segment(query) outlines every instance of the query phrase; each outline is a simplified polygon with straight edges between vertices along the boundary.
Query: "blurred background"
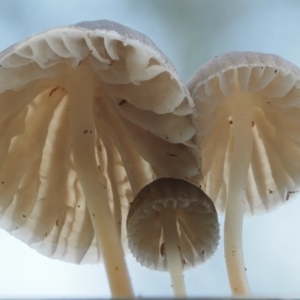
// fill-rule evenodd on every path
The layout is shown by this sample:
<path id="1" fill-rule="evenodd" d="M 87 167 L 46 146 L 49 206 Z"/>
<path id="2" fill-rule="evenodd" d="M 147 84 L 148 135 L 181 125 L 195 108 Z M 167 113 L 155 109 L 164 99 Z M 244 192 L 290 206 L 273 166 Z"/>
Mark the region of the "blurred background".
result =
<path id="1" fill-rule="evenodd" d="M 124 24 L 148 35 L 173 62 L 184 82 L 204 63 L 215 56 L 230 51 L 253 51 L 274 53 L 300 66 L 300 1 L 252 0 L 243 1 L 237 0 L 216 1 L 142 0 L 63 0 L 26 0 L 0 0 L 0 50 L 43 30 L 87 20 L 108 19 Z M 245 219 L 243 236 L 245 261 L 251 289 L 255 296 L 300 297 L 300 237 L 297 233 L 300 227 L 300 199 L 296 198 L 270 214 Z M 17 297 L 103 297 L 110 296 L 103 265 L 77 266 L 48 259 L 38 254 L 0 229 L 0 298 Z M 223 243 L 222 237 L 217 252 L 208 262 L 194 270 L 186 272 L 185 279 L 189 296 L 229 296 L 230 292 L 225 269 Z M 171 284 L 168 274 L 153 272 L 139 266 L 129 254 L 127 259 L 134 288 L 137 296 L 172 296 Z M 223 238 L 223 217 L 220 215 L 221 233 Z"/>

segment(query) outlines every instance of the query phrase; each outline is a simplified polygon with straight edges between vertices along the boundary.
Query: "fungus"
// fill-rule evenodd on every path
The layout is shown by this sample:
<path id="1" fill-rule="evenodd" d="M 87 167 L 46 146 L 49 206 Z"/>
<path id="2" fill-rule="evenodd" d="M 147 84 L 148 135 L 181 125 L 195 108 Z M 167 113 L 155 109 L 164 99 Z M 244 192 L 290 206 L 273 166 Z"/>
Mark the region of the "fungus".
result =
<path id="1" fill-rule="evenodd" d="M 216 58 L 202 66 L 187 84 L 194 101 L 198 115 L 197 120 L 202 149 L 203 167 L 203 189 L 215 202 L 217 209 L 225 212 L 225 254 L 230 284 L 233 294 L 248 294 L 249 290 L 244 266 L 242 248 L 242 222 L 244 213 L 254 214 L 270 210 L 289 199 L 298 189 L 300 182 L 300 69 L 291 63 L 275 55 L 269 54 L 245 52 L 232 52 Z"/>
<path id="2" fill-rule="evenodd" d="M 193 267 L 209 258 L 215 252 L 219 238 L 219 227 L 216 210 L 212 201 L 201 189 L 194 185 L 183 180 L 168 178 L 160 178 L 148 184 L 138 193 L 133 202 L 130 209 L 127 220 L 127 227 L 130 250 L 137 260 L 142 265 L 152 269 L 163 271 L 168 270 L 170 274 L 175 297 L 187 297 L 183 277 L 183 269 L 187 269 Z"/>
<path id="3" fill-rule="evenodd" d="M 126 248 L 125 235 L 125 219 L 131 199 L 143 186 L 157 177 L 187 178 L 192 182 L 199 181 L 201 163 L 194 119 L 194 106 L 187 90 L 181 82 L 171 63 L 146 36 L 114 22 L 96 21 L 77 24 L 45 31 L 16 44 L 0 53 L 0 182 L 0 226 L 41 253 L 50 257 L 76 263 L 91 263 L 103 260 L 107 272 L 113 297 L 132 297 L 132 290 L 121 244 Z"/>

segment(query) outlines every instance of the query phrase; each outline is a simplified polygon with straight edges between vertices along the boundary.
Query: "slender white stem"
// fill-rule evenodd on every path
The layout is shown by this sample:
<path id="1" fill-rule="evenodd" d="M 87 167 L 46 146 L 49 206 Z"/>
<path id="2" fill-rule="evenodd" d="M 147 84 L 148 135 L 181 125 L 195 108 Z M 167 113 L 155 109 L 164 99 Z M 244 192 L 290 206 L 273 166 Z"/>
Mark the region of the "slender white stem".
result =
<path id="1" fill-rule="evenodd" d="M 134 297 L 121 243 L 115 223 L 109 206 L 106 188 L 98 171 L 95 155 L 95 132 L 93 116 L 94 88 L 94 78 L 87 66 L 83 63 L 75 69 L 70 70 L 68 79 L 66 85 L 69 101 L 69 113 L 72 136 L 72 146 L 75 165 L 83 190 L 99 247 L 101 251 L 113 297 Z"/>
<path id="2" fill-rule="evenodd" d="M 170 273 L 174 295 L 176 297 L 180 297 L 185 298 L 187 297 L 185 285 L 183 277 L 182 257 L 179 248 L 179 241 L 177 227 L 177 223 L 175 211 L 173 208 L 168 206 L 166 209 L 161 212 L 161 215 L 163 227 L 163 234 L 165 246 L 165 252 L 167 259 L 167 266 Z"/>
<path id="3" fill-rule="evenodd" d="M 250 291 L 248 285 L 244 263 L 242 245 L 242 233 L 243 217 L 245 202 L 245 192 L 247 184 L 247 178 L 252 152 L 252 108 L 250 95 L 238 93 L 231 99 L 232 119 L 234 147 L 230 171 L 229 185 L 226 210 L 225 215 L 225 241 L 225 255 L 227 270 L 232 292 L 235 295 L 249 295 Z"/>

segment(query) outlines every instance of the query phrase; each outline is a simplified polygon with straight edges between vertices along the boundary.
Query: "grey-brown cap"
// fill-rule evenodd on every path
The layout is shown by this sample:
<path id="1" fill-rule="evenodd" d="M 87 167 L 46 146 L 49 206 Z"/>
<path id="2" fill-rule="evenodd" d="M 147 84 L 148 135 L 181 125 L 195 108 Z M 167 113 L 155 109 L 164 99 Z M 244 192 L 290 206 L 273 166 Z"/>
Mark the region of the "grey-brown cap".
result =
<path id="1" fill-rule="evenodd" d="M 184 269 L 194 267 L 208 259 L 215 251 L 217 247 L 219 238 L 219 226 L 217 214 L 212 200 L 198 187 L 183 180 L 168 178 L 161 178 L 154 181 L 143 188 L 135 198 L 131 205 L 127 220 L 127 226 L 129 245 L 130 250 L 138 262 L 151 269 L 163 271 L 167 271 L 167 260 L 164 250 L 164 243 L 161 211 L 172 204 L 177 221 L 177 225 L 180 245 L 178 245 L 182 256 Z"/>

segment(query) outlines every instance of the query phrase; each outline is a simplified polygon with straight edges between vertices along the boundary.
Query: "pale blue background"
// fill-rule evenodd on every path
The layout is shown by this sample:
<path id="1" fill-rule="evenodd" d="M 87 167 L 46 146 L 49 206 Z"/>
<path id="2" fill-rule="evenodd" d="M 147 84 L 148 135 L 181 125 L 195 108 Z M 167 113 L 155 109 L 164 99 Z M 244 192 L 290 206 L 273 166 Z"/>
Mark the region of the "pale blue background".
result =
<path id="1" fill-rule="evenodd" d="M 0 50 L 33 34 L 48 28 L 71 24 L 85 20 L 109 19 L 122 23 L 146 34 L 171 58 L 183 79 L 187 80 L 200 65 L 216 55 L 233 50 L 245 50 L 275 53 L 300 66 L 300 1 L 244 1 L 240 0 L 232 1 L 193 1 L 159 0 L 155 1 L 129 0 L 118 1 L 72 0 L 19 0 L 0 0 Z M 244 229 L 244 243 L 247 272 L 253 293 L 257 295 L 300 297 L 300 289 L 300 200 L 296 199 L 271 214 L 246 219 Z M 105 276 L 103 266 L 76 266 L 51 260 L 41 256 L 0 230 L 0 297 L 31 297 L 97 297 L 110 296 Z M 226 296 L 230 294 L 224 263 L 223 240 L 221 240 L 217 253 L 206 264 L 186 273 L 185 277 L 188 293 L 192 296 Z M 128 262 L 134 287 L 137 295 L 144 296 L 172 296 L 169 275 L 150 271 L 140 267 L 129 255 Z M 221 225 L 224 219 L 220 218 Z"/>

